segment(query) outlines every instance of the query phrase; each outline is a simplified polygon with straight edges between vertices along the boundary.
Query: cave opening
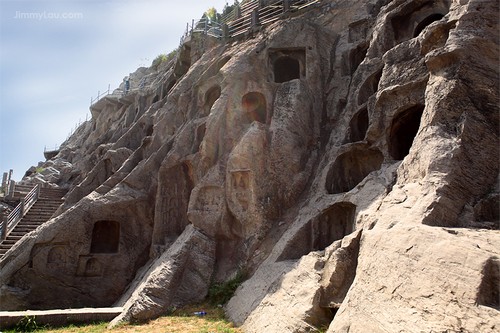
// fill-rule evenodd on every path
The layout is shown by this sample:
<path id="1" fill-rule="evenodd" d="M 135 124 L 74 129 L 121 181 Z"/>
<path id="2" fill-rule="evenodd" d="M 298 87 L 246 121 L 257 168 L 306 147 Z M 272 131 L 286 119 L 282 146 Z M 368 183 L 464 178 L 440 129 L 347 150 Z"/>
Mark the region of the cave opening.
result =
<path id="1" fill-rule="evenodd" d="M 277 59 L 274 63 L 274 78 L 276 83 L 282 83 L 296 79 L 300 79 L 300 62 L 296 59 L 289 56 L 284 56 Z"/>
<path id="2" fill-rule="evenodd" d="M 205 94 L 205 99 L 204 110 L 203 114 L 206 115 L 210 114 L 211 109 L 215 103 L 219 98 L 221 94 L 221 87 L 217 85 L 210 88 Z"/>
<path id="3" fill-rule="evenodd" d="M 394 118 L 390 129 L 389 144 L 389 152 L 392 158 L 396 160 L 403 160 L 404 158 L 409 152 L 419 128 L 422 114 L 423 114 L 424 106 L 419 104 L 409 108 L 400 113 Z"/>
<path id="4" fill-rule="evenodd" d="M 335 194 L 347 192 L 354 188 L 370 173 L 380 169 L 384 159 L 383 155 L 378 149 L 353 149 L 338 156 L 328 171 L 326 179 L 326 188 L 329 194 Z"/>
<path id="5" fill-rule="evenodd" d="M 380 82 L 383 70 L 383 68 L 382 68 L 377 71 L 368 77 L 362 85 L 359 91 L 358 96 L 358 105 L 361 105 L 368 101 L 368 99 L 378 91 L 379 82 Z"/>
<path id="6" fill-rule="evenodd" d="M 153 100 L 152 103 L 153 104 L 159 101 L 159 96 L 157 95 L 155 95 Z"/>
<path id="7" fill-rule="evenodd" d="M 323 250 L 335 241 L 341 239 L 354 231 L 354 220 L 356 208 L 354 204 L 347 202 L 341 202 L 335 204 L 327 210 L 321 214 L 315 226 L 313 223 L 313 238 L 314 238 L 312 246 L 313 251 Z"/>
<path id="8" fill-rule="evenodd" d="M 115 221 L 109 221 L 105 220 L 95 222 L 92 233 L 91 249 L 90 252 L 93 253 L 117 253 L 119 248 L 120 230 L 120 224 Z"/>
<path id="9" fill-rule="evenodd" d="M 354 142 L 361 141 L 365 138 L 369 125 L 369 120 L 368 111 L 366 107 L 364 107 L 354 115 L 349 124 L 349 133 L 348 138 L 345 142 Z"/>
<path id="10" fill-rule="evenodd" d="M 284 260 L 297 259 L 313 251 L 323 251 L 334 242 L 341 239 L 350 234 L 355 230 L 355 218 L 356 206 L 349 202 L 339 202 L 334 204 L 324 211 L 317 217 L 307 222 L 296 234 L 280 256 L 279 260 Z"/>
<path id="11" fill-rule="evenodd" d="M 361 63 L 365 58 L 367 53 L 369 44 L 367 43 L 362 43 L 355 48 L 350 51 L 349 54 L 348 58 L 349 66 L 349 70 L 344 69 L 343 71 L 343 75 L 353 75 Z"/>
<path id="12" fill-rule="evenodd" d="M 443 18 L 449 11 L 451 1 L 447 0 L 437 0 L 435 1 L 415 2 L 411 2 L 401 10 L 399 15 L 393 17 L 391 20 L 394 36 L 394 42 L 397 44 L 415 37 L 419 35 L 424 29 L 426 27 L 432 23 Z"/>
<path id="13" fill-rule="evenodd" d="M 444 16 L 443 14 L 439 13 L 435 13 L 428 16 L 419 23 L 415 29 L 413 35 L 413 37 L 417 37 L 427 26 L 436 21 L 441 20 Z"/>
<path id="14" fill-rule="evenodd" d="M 261 93 L 257 92 L 249 92 L 242 97 L 242 107 L 244 112 L 246 116 L 250 122 L 257 121 L 261 123 L 266 123 L 267 113 L 267 104 L 265 96 Z"/>

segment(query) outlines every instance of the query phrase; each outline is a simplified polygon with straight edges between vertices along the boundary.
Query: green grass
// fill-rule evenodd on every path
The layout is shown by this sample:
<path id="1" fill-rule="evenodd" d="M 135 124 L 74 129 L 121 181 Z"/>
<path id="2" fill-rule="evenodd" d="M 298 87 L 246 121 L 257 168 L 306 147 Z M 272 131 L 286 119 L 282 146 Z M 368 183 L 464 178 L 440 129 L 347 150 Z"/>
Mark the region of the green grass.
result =
<path id="1" fill-rule="evenodd" d="M 233 327 L 233 325 L 225 319 L 224 311 L 221 307 L 213 306 L 208 303 L 202 303 L 173 310 L 169 315 L 141 324 L 124 324 L 109 330 L 107 328 L 108 323 L 99 323 L 87 325 L 69 325 L 58 328 L 42 327 L 31 317 L 23 318 L 16 330 L 3 331 L 4 333 L 25 332 L 50 333 L 127 333 L 135 332 L 152 333 L 241 333 L 240 329 Z M 201 317 L 194 315 L 194 312 L 205 310 L 208 314 Z M 31 326 L 34 330 L 28 330 Z"/>

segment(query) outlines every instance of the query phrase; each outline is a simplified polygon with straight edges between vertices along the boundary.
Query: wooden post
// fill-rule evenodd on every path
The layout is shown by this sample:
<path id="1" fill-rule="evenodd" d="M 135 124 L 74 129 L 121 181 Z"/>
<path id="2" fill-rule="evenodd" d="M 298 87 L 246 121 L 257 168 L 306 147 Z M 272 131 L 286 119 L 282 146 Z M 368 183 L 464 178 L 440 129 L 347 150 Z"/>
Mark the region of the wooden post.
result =
<path id="1" fill-rule="evenodd" d="M 288 12 L 290 9 L 290 0 L 283 0 L 283 12 Z"/>
<path id="2" fill-rule="evenodd" d="M 259 9 L 257 8 L 256 8 L 252 11 L 251 17 L 251 21 L 252 29 L 253 29 L 260 25 L 259 13 Z"/>
<path id="3" fill-rule="evenodd" d="M 6 236 L 7 227 L 8 219 L 8 215 L 3 213 L 2 214 L 2 219 L 1 224 L 2 222 L 2 227 L 0 231 L 0 241 L 1 241 L 5 240 Z"/>
<path id="4" fill-rule="evenodd" d="M 7 174 L 8 176 L 7 172 L 5 172 L 3 173 L 2 182 L 2 189 L 4 193 L 4 195 L 7 191 Z"/>
<path id="5" fill-rule="evenodd" d="M 235 13 L 235 19 L 241 18 L 241 9 L 239 3 L 237 6 L 236 4 Z"/>
<path id="6" fill-rule="evenodd" d="M 230 37 L 229 34 L 229 28 L 227 24 L 225 22 L 222 27 L 223 40 L 224 39 L 226 39 Z"/>
<path id="7" fill-rule="evenodd" d="M 10 180 L 8 184 L 8 188 L 6 197 L 9 198 L 13 198 L 14 194 L 15 185 L 15 181 L 11 180 Z"/>
<path id="8" fill-rule="evenodd" d="M 22 199 L 20 203 L 21 207 L 20 208 L 20 219 L 22 219 L 22 217 L 23 217 L 25 213 L 24 208 L 25 210 L 25 199 Z"/>

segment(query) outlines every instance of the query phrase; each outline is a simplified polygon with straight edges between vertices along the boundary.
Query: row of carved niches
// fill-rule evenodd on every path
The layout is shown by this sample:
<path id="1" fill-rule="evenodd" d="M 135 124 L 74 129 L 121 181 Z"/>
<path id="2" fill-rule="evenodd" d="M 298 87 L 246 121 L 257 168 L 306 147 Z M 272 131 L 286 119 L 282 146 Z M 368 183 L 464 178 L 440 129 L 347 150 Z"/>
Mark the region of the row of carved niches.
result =
<path id="1" fill-rule="evenodd" d="M 111 256 L 119 254 L 120 248 L 120 222 L 109 220 L 101 220 L 94 223 L 90 240 L 90 244 L 83 247 L 88 250 L 75 254 L 69 243 L 37 244 L 34 248 L 30 267 L 43 271 L 46 269 L 53 272 L 63 272 L 66 270 L 72 271 L 76 276 L 89 277 L 93 277 L 102 276 L 104 266 Z M 46 263 L 45 268 L 39 265 L 44 262 Z M 74 268 L 76 263 L 76 273 Z"/>
<path id="2" fill-rule="evenodd" d="M 326 186 L 328 193 L 333 194 L 348 192 L 358 184 L 371 172 L 379 169 L 384 159 L 383 154 L 378 150 L 373 148 L 369 148 L 363 144 L 353 146 L 347 151 L 339 155 L 331 165 L 327 175 Z M 397 113 L 392 119 L 387 140 L 388 144 L 389 155 L 395 160 L 402 160 L 408 155 L 419 128 L 421 119 L 425 106 L 421 104 L 417 104 L 403 109 Z M 354 115 L 350 122 L 344 143 L 357 142 L 363 140 L 369 125 L 369 121 L 367 108 L 364 107 Z"/>

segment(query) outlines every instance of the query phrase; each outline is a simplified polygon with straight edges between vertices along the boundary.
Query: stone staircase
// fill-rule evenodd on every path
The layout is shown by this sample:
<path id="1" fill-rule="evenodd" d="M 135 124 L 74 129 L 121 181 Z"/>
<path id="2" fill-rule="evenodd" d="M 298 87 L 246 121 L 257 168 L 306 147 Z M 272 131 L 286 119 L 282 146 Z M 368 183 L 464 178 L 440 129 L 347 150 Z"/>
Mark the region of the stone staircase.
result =
<path id="1" fill-rule="evenodd" d="M 64 201 L 62 197 L 66 194 L 67 190 L 60 189 L 40 188 L 40 197 L 4 240 L 0 244 L 0 260 L 8 250 L 25 235 L 49 220 L 58 208 Z M 16 186 L 15 198 L 21 198 L 33 187 Z"/>

